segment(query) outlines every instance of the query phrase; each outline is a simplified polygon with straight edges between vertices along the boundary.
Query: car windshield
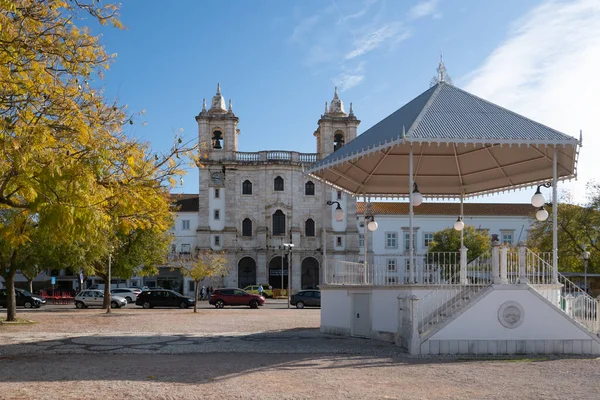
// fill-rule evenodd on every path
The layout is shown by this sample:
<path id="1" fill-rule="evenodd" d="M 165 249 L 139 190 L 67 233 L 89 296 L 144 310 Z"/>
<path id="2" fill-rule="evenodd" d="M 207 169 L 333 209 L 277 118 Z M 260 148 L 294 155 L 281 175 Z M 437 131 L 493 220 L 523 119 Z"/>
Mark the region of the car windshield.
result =
<path id="1" fill-rule="evenodd" d="M 32 294 L 32 293 L 26 290 L 17 290 L 20 291 L 23 295 L 27 296 L 31 296 Z"/>

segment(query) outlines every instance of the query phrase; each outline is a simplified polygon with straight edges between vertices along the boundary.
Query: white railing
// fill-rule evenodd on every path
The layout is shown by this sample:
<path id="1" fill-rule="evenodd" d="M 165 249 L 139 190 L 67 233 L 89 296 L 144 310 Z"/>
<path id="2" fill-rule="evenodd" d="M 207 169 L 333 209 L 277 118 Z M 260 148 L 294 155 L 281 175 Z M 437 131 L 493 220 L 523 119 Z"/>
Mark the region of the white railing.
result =
<path id="1" fill-rule="evenodd" d="M 290 151 L 267 151 L 267 160 L 272 160 L 291 161 L 292 157 Z"/>
<path id="2" fill-rule="evenodd" d="M 551 261 L 552 257 L 551 253 L 535 253 L 527 249 L 525 258 L 526 276 L 529 283 L 533 285 L 548 284 L 553 284 L 552 275 L 552 265 Z M 550 262 L 547 262 L 548 254 L 550 255 Z"/>
<path id="3" fill-rule="evenodd" d="M 559 281 L 562 286 L 559 297 L 560 301 L 559 306 L 565 313 L 578 322 L 591 332 L 600 333 L 600 315 L 598 315 L 598 301 L 592 297 L 563 275 L 559 273 L 558 277 Z"/>
<path id="4" fill-rule="evenodd" d="M 492 281 L 492 255 L 491 250 L 483 253 L 475 259 L 467 264 L 467 282 L 468 284 L 480 286 L 485 285 L 489 285 Z"/>
<path id="5" fill-rule="evenodd" d="M 325 275 L 325 283 L 329 285 L 362 285 L 366 284 L 365 279 L 365 271 L 364 264 L 356 262 L 346 261 L 335 259 L 327 259 Z"/>
<path id="6" fill-rule="evenodd" d="M 509 250 L 507 254 L 507 283 L 514 284 L 521 283 L 520 274 L 520 261 L 519 252 L 514 250 Z"/>

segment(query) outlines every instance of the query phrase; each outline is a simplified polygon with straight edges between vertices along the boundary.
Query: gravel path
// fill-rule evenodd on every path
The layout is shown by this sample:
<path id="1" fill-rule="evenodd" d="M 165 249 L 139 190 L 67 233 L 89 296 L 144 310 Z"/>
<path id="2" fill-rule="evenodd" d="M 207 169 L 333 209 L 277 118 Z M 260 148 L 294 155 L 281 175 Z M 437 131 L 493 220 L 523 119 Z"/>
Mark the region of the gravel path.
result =
<path id="1" fill-rule="evenodd" d="M 411 358 L 400 352 L 396 346 L 368 340 L 324 335 L 318 331 L 320 310 L 259 309 L 204 309 L 196 315 L 189 310 L 145 310 L 132 308 L 119 310 L 108 316 L 98 310 L 22 313 L 20 317 L 34 320 L 36 324 L 15 326 L 0 325 L 0 399 L 200 399 L 213 398 L 236 399 L 529 399 L 600 399 L 600 359 L 571 358 L 559 359 L 554 358 L 495 360 L 452 358 Z"/>

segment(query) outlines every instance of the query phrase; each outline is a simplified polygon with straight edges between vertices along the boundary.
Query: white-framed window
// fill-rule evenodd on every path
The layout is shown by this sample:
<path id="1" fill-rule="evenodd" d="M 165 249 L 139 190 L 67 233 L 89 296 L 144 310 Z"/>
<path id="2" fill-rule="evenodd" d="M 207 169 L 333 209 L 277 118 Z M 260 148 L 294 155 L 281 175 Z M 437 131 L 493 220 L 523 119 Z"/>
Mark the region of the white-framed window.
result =
<path id="1" fill-rule="evenodd" d="M 397 277 L 395 276 L 388 276 L 387 279 L 387 284 L 392 285 L 398 284 L 397 283 Z"/>
<path id="2" fill-rule="evenodd" d="M 214 245 L 216 246 L 220 246 L 221 244 L 220 237 L 219 235 L 215 235 L 214 238 Z"/>
<path id="3" fill-rule="evenodd" d="M 219 199 L 220 197 L 220 188 L 214 188 L 214 197 L 215 199 Z"/>
<path id="4" fill-rule="evenodd" d="M 423 245 L 425 248 L 429 247 L 430 244 L 433 240 L 433 233 L 425 232 L 427 233 L 423 233 Z"/>
<path id="5" fill-rule="evenodd" d="M 342 200 L 342 191 L 338 190 L 336 196 L 337 200 Z"/>
<path id="6" fill-rule="evenodd" d="M 388 248 L 397 248 L 397 233 L 395 232 L 386 232 L 385 236 L 386 238 L 385 247 Z"/>
<path id="7" fill-rule="evenodd" d="M 343 241 L 342 236 L 337 236 L 336 239 L 336 246 L 338 247 L 342 247 L 343 245 Z"/>
<path id="8" fill-rule="evenodd" d="M 411 266 L 410 268 L 411 263 L 410 262 L 410 258 L 406 258 L 405 261 L 405 269 L 404 280 L 405 282 L 409 282 L 410 280 L 410 274 Z"/>
<path id="9" fill-rule="evenodd" d="M 501 243 L 509 246 L 513 246 L 514 236 L 514 231 L 501 231 Z"/>
<path id="10" fill-rule="evenodd" d="M 182 230 L 189 230 L 190 228 L 190 220 L 182 220 Z"/>
<path id="11" fill-rule="evenodd" d="M 363 248 L 364 246 L 364 234 L 359 234 L 359 248 Z"/>
<path id="12" fill-rule="evenodd" d="M 410 251 L 410 232 L 404 232 L 403 237 L 403 247 L 404 251 Z M 413 248 L 416 252 L 416 234 L 413 234 Z"/>
<path id="13" fill-rule="evenodd" d="M 170 247 L 170 253 L 172 254 L 176 253 L 176 244 L 171 244 Z"/>
<path id="14" fill-rule="evenodd" d="M 387 271 L 390 272 L 396 272 L 397 270 L 397 260 L 395 259 L 387 259 L 386 263 L 387 265 Z"/>
<path id="15" fill-rule="evenodd" d="M 190 254 L 191 252 L 191 245 L 189 244 L 182 244 L 181 247 L 181 253 L 184 254 Z"/>
<path id="16" fill-rule="evenodd" d="M 220 220 L 220 209 L 215 209 L 214 212 L 214 220 Z"/>

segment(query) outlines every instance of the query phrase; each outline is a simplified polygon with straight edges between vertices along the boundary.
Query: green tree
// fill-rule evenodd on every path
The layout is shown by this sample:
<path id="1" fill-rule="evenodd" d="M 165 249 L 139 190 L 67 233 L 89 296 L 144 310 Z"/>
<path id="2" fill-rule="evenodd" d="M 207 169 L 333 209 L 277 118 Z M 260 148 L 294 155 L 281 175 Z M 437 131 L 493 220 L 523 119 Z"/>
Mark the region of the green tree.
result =
<path id="1" fill-rule="evenodd" d="M 207 278 L 228 275 L 227 265 L 228 261 L 223 252 L 215 252 L 208 250 L 198 251 L 196 255 L 190 258 L 181 258 L 176 261 L 172 269 L 179 269 L 183 275 L 192 279 L 195 283 L 195 292 L 194 313 L 197 313 L 197 303 L 199 291 L 199 283 L 203 280 Z"/>
<path id="2" fill-rule="evenodd" d="M 123 107 L 112 101 L 107 101 L 94 78 L 100 77 L 115 57 L 106 53 L 97 36 L 93 36 L 86 27 L 80 27 L 75 24 L 90 16 L 99 22 L 121 28 L 115 5 L 83 0 L 64 1 L 0 0 L 0 152 L 0 273 L 5 279 L 8 291 L 7 320 L 14 320 L 16 316 L 14 289 L 15 273 L 28 253 L 28 245 L 36 243 L 36 231 L 51 232 L 52 237 L 44 242 L 51 254 L 50 261 L 58 261 L 60 255 L 73 251 L 69 258 L 73 263 L 83 259 L 86 269 L 105 265 L 119 235 L 126 236 L 142 231 L 165 232 L 171 225 L 169 192 L 183 173 L 182 164 L 184 159 L 198 160 L 197 147 L 188 147 L 177 137 L 171 150 L 162 154 L 153 154 L 149 145 L 128 137 L 123 128 L 135 123 Z"/>
<path id="3" fill-rule="evenodd" d="M 584 262 L 581 255 L 585 251 L 590 251 L 590 258 L 588 264 L 588 272 L 600 273 L 600 211 L 595 204 L 600 204 L 600 189 L 596 186 L 590 186 L 597 189 L 588 206 L 582 206 L 566 202 L 558 204 L 557 223 L 559 271 L 568 272 L 584 272 Z M 527 246 L 534 251 L 547 252 L 552 252 L 553 243 L 552 230 L 552 210 L 549 209 L 549 218 L 545 221 L 535 221 L 528 234 Z M 565 201 L 571 201 L 568 197 Z"/>
<path id="4" fill-rule="evenodd" d="M 489 250 L 491 246 L 491 240 L 486 231 L 478 231 L 475 227 L 465 225 L 463 232 L 463 237 L 464 245 L 468 250 L 467 254 L 469 261 L 476 259 L 480 255 Z M 429 246 L 429 252 L 456 252 L 460 251 L 460 232 L 452 228 L 448 228 L 434 233 L 433 240 Z"/>

